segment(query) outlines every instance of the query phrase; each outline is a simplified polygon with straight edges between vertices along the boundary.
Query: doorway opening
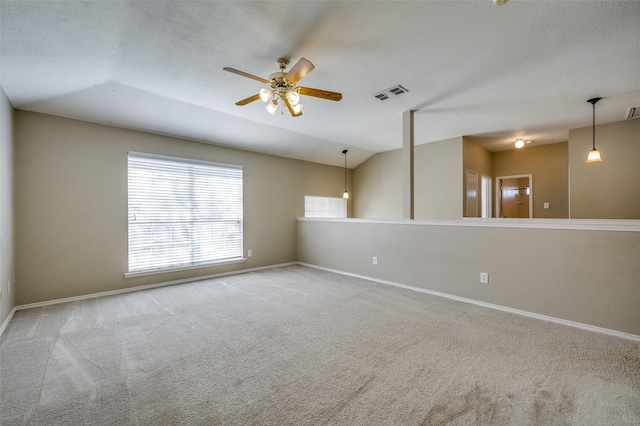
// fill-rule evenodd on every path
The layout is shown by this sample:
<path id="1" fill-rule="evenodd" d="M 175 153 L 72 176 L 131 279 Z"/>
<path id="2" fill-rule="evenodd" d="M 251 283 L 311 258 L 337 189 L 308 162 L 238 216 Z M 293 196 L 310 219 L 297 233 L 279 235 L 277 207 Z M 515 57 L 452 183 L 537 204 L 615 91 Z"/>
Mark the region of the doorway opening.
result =
<path id="1" fill-rule="evenodd" d="M 501 176 L 496 178 L 496 217 L 503 218 L 533 218 L 533 199 L 532 174 L 522 174 L 524 175 Z"/>
<path id="2" fill-rule="evenodd" d="M 491 203 L 491 190 L 492 178 L 489 176 L 481 175 L 481 189 L 480 193 L 481 197 L 481 218 L 491 218 L 492 214 Z"/>

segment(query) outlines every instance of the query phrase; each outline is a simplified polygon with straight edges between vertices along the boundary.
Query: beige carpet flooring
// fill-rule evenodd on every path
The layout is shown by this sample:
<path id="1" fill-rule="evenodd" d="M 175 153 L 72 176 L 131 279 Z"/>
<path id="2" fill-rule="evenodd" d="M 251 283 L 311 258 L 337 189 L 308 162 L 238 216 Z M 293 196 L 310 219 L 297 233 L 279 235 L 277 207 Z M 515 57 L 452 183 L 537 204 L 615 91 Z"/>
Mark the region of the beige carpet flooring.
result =
<path id="1" fill-rule="evenodd" d="M 200 424 L 259 425 L 640 425 L 640 347 L 639 343 L 300 266 L 292 266 L 137 292 L 18 311 L 0 340 L 0 424 L 5 425 L 196 425 Z"/>

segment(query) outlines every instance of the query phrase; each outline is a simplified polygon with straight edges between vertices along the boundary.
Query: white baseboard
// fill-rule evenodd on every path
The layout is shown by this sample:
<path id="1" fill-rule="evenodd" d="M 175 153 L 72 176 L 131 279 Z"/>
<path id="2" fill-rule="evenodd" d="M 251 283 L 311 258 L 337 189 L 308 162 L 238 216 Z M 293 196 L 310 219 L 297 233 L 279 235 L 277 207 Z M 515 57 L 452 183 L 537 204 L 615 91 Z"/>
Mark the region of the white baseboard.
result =
<path id="1" fill-rule="evenodd" d="M 115 290 L 65 298 L 16 306 L 9 317 L 12 318 L 13 311 L 29 309 L 69 302 L 89 299 L 120 294 L 173 285 L 210 279 L 226 276 L 234 275 L 287 266 L 296 265 L 296 262 L 285 263 L 232 271 L 201 276 L 158 283 Z M 2 330 L 4 332 L 4 324 Z M 3 334 L 0 331 L 0 336 Z"/>
<path id="2" fill-rule="evenodd" d="M 398 283 L 343 271 L 302 262 L 297 262 L 299 265 L 327 271 L 353 277 L 402 288 L 445 298 L 470 304 L 511 313 L 554 323 L 608 335 L 621 338 L 640 342 L 640 336 L 632 334 L 572 321 L 508 307 L 489 303 L 421 288 Z"/>
<path id="3" fill-rule="evenodd" d="M 1 337 L 8 325 L 10 321 L 13 317 L 18 308 L 14 307 L 0 328 L 0 337 Z"/>
<path id="4" fill-rule="evenodd" d="M 279 264 L 233 271 L 185 279 L 163 282 L 159 283 L 85 295 L 15 306 L 0 328 L 1 337 L 16 311 L 94 298 L 114 295 L 173 285 L 204 280 L 226 276 L 295 265 L 299 265 L 384 284 L 432 295 L 497 310 L 577 328 L 626 339 L 640 342 L 640 336 L 586 324 L 563 319 L 489 303 L 403 284 L 352 273 L 302 262 L 290 262 Z"/>

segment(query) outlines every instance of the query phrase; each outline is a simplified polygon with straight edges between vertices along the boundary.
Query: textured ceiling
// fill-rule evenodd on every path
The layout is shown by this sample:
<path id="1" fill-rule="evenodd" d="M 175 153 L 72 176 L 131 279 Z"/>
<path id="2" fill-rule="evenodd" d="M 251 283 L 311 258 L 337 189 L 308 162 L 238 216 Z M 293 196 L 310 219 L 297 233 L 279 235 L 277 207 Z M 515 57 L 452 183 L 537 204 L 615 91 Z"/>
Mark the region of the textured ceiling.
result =
<path id="1" fill-rule="evenodd" d="M 349 167 L 354 167 L 375 153 L 402 147 L 402 112 L 415 109 L 415 141 L 419 144 L 460 136 L 475 136 L 493 150 L 510 149 L 517 136 L 540 144 L 567 141 L 569 129 L 591 125 L 592 113 L 588 98 L 603 96 L 595 111 L 598 124 L 625 120 L 628 107 L 640 105 L 640 1 L 512 1 L 498 8 L 489 0 L 465 1 L 377 2 L 303 1 L 296 2 L 202 1 L 17 2 L 1 0 L 0 83 L 15 108 L 175 136 L 338 166 L 343 165 L 342 149 L 349 148 Z M 259 101 L 240 108 L 233 103 L 257 93 L 262 83 L 221 70 L 225 65 L 266 78 L 277 69 L 274 61 L 279 57 L 289 58 L 292 64 L 304 56 L 317 67 L 301 81 L 301 85 L 344 93 L 340 103 L 303 96 L 304 116 L 268 115 Z M 410 91 L 380 102 L 373 95 L 399 83 Z"/>

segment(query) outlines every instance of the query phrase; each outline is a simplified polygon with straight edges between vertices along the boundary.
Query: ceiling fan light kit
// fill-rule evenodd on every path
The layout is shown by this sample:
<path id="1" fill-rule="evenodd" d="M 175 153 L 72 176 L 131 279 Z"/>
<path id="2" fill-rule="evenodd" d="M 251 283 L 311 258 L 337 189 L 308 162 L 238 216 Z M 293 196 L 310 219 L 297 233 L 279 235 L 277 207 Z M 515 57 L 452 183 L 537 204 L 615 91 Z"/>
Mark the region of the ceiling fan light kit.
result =
<path id="1" fill-rule="evenodd" d="M 265 106 L 266 111 L 274 116 L 276 113 L 278 105 L 277 100 L 274 99 Z"/>
<path id="2" fill-rule="evenodd" d="M 268 89 L 264 88 L 261 88 L 259 92 L 260 100 L 263 102 L 268 102 L 274 95 L 274 94 L 273 90 Z"/>
<path id="3" fill-rule="evenodd" d="M 302 114 L 302 109 L 303 105 L 299 103 L 294 104 L 296 105 L 292 105 L 292 109 L 294 112 L 293 116 L 298 116 Z"/>
<path id="4" fill-rule="evenodd" d="M 279 99 L 289 111 L 293 117 L 301 116 L 303 106 L 300 102 L 300 95 L 311 96 L 334 101 L 339 101 L 343 97 L 340 93 L 304 87 L 295 86 L 300 80 L 315 68 L 314 64 L 302 57 L 288 72 L 284 71 L 289 64 L 289 60 L 285 58 L 280 58 L 275 62 L 280 71 L 271 74 L 268 80 L 233 68 L 226 67 L 222 69 L 266 84 L 270 88 L 261 88 L 257 94 L 243 100 L 236 102 L 236 105 L 243 106 L 259 99 L 264 102 L 268 102 L 265 108 L 270 114 L 275 115 L 277 111 Z"/>
<path id="5" fill-rule="evenodd" d="M 294 106 L 298 104 L 300 99 L 300 95 L 296 92 L 298 91 L 288 91 L 286 95 L 288 99 L 292 106 Z"/>

